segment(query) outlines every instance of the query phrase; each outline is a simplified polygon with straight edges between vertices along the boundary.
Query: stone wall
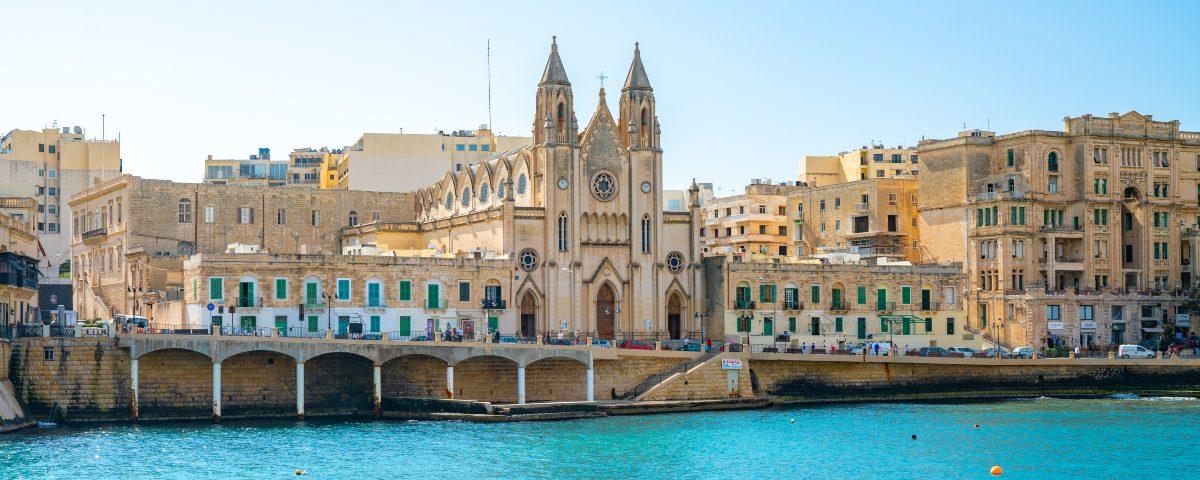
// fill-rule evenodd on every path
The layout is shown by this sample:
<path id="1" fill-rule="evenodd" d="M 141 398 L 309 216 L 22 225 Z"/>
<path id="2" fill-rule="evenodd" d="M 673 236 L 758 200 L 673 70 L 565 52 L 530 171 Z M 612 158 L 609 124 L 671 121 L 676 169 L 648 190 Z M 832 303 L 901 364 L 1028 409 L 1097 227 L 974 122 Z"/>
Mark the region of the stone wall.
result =
<path id="1" fill-rule="evenodd" d="M 210 418 L 212 413 L 212 364 L 210 359 L 202 354 L 186 350 L 160 350 L 142 356 L 139 360 L 139 389 L 138 416 L 145 419 L 164 418 Z M 223 366 L 222 379 L 226 378 L 227 374 Z"/>
<path id="2" fill-rule="evenodd" d="M 671 377 L 642 396 L 642 400 L 658 401 L 667 400 L 696 400 L 754 397 L 750 372 L 744 368 L 739 370 L 723 370 L 722 359 L 745 358 L 739 353 L 723 353 L 688 371 Z M 737 387 L 731 391 L 729 387 L 729 372 L 737 372 Z"/>
<path id="3" fill-rule="evenodd" d="M 842 359 L 799 360 L 785 359 L 783 355 L 761 354 L 752 356 L 750 367 L 762 391 L 771 395 L 798 401 L 852 401 L 975 398 L 1054 395 L 1101 395 L 1115 393 L 1200 392 L 1200 361 L 1116 360 L 1012 360 L 899 358 L 886 360 L 875 358 L 849 357 Z"/>
<path id="4" fill-rule="evenodd" d="M 597 359 L 593 361 L 595 397 L 598 401 L 617 398 L 623 395 L 648 378 L 688 360 L 686 357 L 663 357 L 648 355 L 621 355 L 614 359 Z"/>
<path id="5" fill-rule="evenodd" d="M 27 412 L 32 418 L 125 419 L 130 418 L 130 370 L 128 352 L 115 347 L 112 339 L 102 338 L 96 339 L 30 338 L 15 341 L 9 365 L 10 373 L 17 395 L 29 407 Z"/>
<path id="6" fill-rule="evenodd" d="M 9 374 L 9 362 L 12 346 L 8 340 L 0 339 L 0 378 L 7 378 Z"/>
<path id="7" fill-rule="evenodd" d="M 372 410 L 373 384 L 373 362 L 360 356 L 346 353 L 329 353 L 305 362 L 305 415 L 356 413 L 366 412 Z M 291 399 L 292 410 L 294 413 L 295 397 L 293 392 Z M 288 378 L 295 378 L 294 367 Z"/>
<path id="8" fill-rule="evenodd" d="M 381 366 L 382 395 L 384 398 L 397 397 L 420 397 L 440 399 L 447 398 L 446 370 L 447 364 L 443 360 L 429 356 L 417 355 L 408 355 L 389 361 Z"/>

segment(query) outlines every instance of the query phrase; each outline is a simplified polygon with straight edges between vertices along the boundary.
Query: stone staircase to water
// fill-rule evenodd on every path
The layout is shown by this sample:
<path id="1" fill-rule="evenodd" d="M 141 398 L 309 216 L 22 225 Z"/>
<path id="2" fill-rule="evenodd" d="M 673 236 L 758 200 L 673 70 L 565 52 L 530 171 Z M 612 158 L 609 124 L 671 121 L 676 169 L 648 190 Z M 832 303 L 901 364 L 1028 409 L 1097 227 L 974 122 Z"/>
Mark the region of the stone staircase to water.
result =
<path id="1" fill-rule="evenodd" d="M 695 367 L 706 362 L 720 354 L 722 352 L 714 350 L 706 353 L 700 357 L 677 365 L 652 376 L 641 382 L 619 397 L 619 399 L 626 400 L 633 400 L 669 378 L 673 375 L 686 372 Z"/>

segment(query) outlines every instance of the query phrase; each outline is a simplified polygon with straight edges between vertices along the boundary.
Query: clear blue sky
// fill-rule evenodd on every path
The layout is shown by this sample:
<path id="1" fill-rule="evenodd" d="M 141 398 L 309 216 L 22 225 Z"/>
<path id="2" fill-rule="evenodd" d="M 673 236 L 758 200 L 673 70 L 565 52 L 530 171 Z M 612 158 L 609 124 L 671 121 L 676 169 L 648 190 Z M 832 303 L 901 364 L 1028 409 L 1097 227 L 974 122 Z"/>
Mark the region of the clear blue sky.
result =
<path id="1" fill-rule="evenodd" d="M 662 123 L 667 187 L 683 187 L 691 177 L 716 182 L 724 194 L 739 189 L 751 178 L 795 179 L 797 160 L 807 154 L 830 154 L 874 141 L 911 146 L 923 136 L 945 138 L 968 126 L 1004 132 L 1028 129 L 1061 129 L 1063 116 L 1137 110 L 1160 119 L 1180 119 L 1185 130 L 1200 130 L 1200 2 L 1023 2 L 902 5 L 898 2 L 743 3 L 739 2 L 552 2 L 509 6 L 504 2 L 436 2 L 402 5 L 397 2 L 137 2 L 13 1 L 3 8 L 0 130 L 38 128 L 55 120 L 65 125 L 82 125 L 98 137 L 101 113 L 107 113 L 109 137 L 121 133 L 126 171 L 146 177 L 199 181 L 205 155 L 243 157 L 266 145 L 279 157 L 295 147 L 345 146 L 363 132 L 471 129 L 487 121 L 485 41 L 492 42 L 494 123 L 497 132 L 529 135 L 535 90 L 552 35 L 558 35 L 564 64 L 575 88 L 577 117 L 585 123 L 594 109 L 601 70 L 613 89 L 624 79 L 634 41 L 640 41 Z"/>

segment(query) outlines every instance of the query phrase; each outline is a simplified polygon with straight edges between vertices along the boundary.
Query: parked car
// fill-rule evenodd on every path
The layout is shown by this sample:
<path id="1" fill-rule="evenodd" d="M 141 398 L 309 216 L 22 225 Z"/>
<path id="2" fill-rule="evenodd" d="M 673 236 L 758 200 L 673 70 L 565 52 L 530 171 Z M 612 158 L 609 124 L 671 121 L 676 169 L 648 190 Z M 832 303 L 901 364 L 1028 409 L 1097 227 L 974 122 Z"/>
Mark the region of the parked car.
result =
<path id="1" fill-rule="evenodd" d="M 1138 345 L 1142 346 L 1147 349 L 1153 351 L 1157 351 L 1159 348 L 1159 340 L 1147 339 L 1149 340 L 1144 340 L 1138 343 Z"/>
<path id="2" fill-rule="evenodd" d="M 654 344 L 644 341 L 638 340 L 626 340 L 620 343 L 619 348 L 629 349 L 648 350 L 654 350 Z"/>
<path id="3" fill-rule="evenodd" d="M 1197 346 L 1197 342 L 1191 339 L 1182 339 L 1174 342 L 1169 346 L 1168 351 L 1170 354 L 1179 355 L 1186 353 L 1191 353 Z"/>
<path id="4" fill-rule="evenodd" d="M 917 355 L 923 357 L 949 357 L 950 353 L 947 349 L 940 347 L 923 347 L 917 350 Z"/>
<path id="5" fill-rule="evenodd" d="M 1034 349 L 1030 346 L 1022 346 L 1024 347 L 1019 347 L 1012 350 L 1011 355 L 1013 358 L 1017 358 L 1028 359 L 1032 358 L 1034 353 Z"/>
<path id="6" fill-rule="evenodd" d="M 967 347 L 951 347 L 947 350 L 952 354 L 961 354 L 964 358 L 968 358 L 972 357 L 976 355 L 976 351 L 974 349 Z"/>
<path id="7" fill-rule="evenodd" d="M 1156 356 L 1155 352 L 1141 345 L 1134 345 L 1126 344 L 1124 345 L 1120 345 L 1118 349 L 1118 356 L 1123 359 L 1136 358 L 1153 358 Z"/>
<path id="8" fill-rule="evenodd" d="M 1008 359 L 1014 357 L 1013 353 L 1006 350 L 1001 347 L 992 347 L 984 350 L 977 356 L 987 358 L 996 358 L 998 354 L 1000 358 Z"/>

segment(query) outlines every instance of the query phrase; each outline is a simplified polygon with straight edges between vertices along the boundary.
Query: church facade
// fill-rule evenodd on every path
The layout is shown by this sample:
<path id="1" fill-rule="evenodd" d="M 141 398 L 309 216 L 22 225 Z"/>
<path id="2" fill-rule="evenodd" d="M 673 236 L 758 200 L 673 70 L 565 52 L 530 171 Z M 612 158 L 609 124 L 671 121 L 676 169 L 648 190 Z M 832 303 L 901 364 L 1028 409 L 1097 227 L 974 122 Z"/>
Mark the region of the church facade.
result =
<path id="1" fill-rule="evenodd" d="M 692 184 L 688 210 L 666 212 L 661 202 L 663 154 L 653 92 L 637 45 L 613 115 L 602 87 L 591 119 L 581 127 L 575 114 L 575 96 L 554 40 L 536 93 L 531 145 L 494 154 L 411 193 L 413 199 L 402 206 L 411 212 L 411 220 L 362 223 L 351 220 L 340 234 L 343 255 L 333 260 L 353 270 L 356 256 L 394 256 L 404 272 L 382 272 L 391 267 L 389 262 L 362 262 L 382 278 L 403 278 L 408 288 L 392 288 L 386 279 L 370 294 L 370 280 L 338 282 L 348 271 L 319 279 L 322 285 L 346 285 L 347 294 L 305 299 L 305 290 L 276 299 L 264 298 L 258 308 L 276 318 L 288 317 L 303 327 L 307 315 L 329 315 L 321 323 L 368 317 L 384 331 L 395 316 L 404 325 L 459 326 L 462 314 L 480 317 L 469 324 L 523 337 L 559 331 L 603 339 L 648 337 L 667 338 L 700 337 L 702 281 L 697 241 L 698 189 Z M 292 276 L 291 285 L 309 281 L 312 272 L 295 271 L 295 264 L 248 255 L 242 268 L 228 264 L 236 255 L 224 255 L 222 269 L 207 268 L 203 255 L 193 259 L 183 281 L 196 305 L 188 310 L 203 316 L 212 296 L 201 290 L 212 283 L 205 272 L 254 272 L 254 279 L 244 280 L 232 275 L 224 284 Z M 446 294 L 465 284 L 484 286 L 471 303 L 469 290 L 444 302 Z M 472 259 L 460 268 L 441 268 L 447 258 Z M 305 310 L 302 306 L 317 304 L 326 308 Z M 430 269 L 418 268 L 421 261 L 430 262 Z"/>

